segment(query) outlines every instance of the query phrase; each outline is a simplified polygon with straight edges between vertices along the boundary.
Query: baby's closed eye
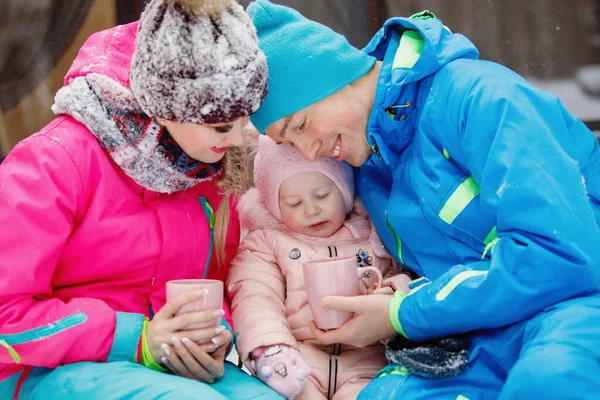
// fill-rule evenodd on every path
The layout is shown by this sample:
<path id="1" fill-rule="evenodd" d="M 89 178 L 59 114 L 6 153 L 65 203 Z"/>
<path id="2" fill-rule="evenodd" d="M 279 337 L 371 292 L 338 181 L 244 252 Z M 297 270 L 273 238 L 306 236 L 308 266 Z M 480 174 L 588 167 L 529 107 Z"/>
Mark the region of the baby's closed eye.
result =
<path id="1" fill-rule="evenodd" d="M 302 202 L 301 201 L 297 201 L 295 202 L 287 203 L 286 206 L 290 208 L 296 208 L 300 206 Z"/>

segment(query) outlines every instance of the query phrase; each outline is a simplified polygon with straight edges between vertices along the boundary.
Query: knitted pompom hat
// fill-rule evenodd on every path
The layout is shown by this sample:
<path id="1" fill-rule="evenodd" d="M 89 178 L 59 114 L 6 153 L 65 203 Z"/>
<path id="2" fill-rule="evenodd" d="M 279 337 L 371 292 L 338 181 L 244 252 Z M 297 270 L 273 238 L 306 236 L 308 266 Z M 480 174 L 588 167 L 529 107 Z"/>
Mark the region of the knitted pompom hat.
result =
<path id="1" fill-rule="evenodd" d="M 130 76 L 131 89 L 145 113 L 152 117 L 160 117 L 170 121 L 185 123 L 216 123 L 227 122 L 249 115 L 258 109 L 267 92 L 267 66 L 264 54 L 258 47 L 255 29 L 244 9 L 233 0 L 151 0 L 142 14 L 139 25 L 136 46 L 132 61 Z"/>
<path id="2" fill-rule="evenodd" d="M 254 180 L 260 194 L 261 199 L 269 211 L 278 221 L 282 221 L 279 205 L 279 189 L 285 180 L 299 173 L 310 171 L 319 172 L 331 179 L 341 192 L 344 200 L 346 214 L 352 210 L 354 203 L 354 181 L 352 167 L 345 162 L 340 162 L 332 158 L 321 157 L 312 162 L 307 161 L 297 149 L 287 144 L 278 144 L 266 136 L 260 136 L 258 150 L 254 164 Z"/>

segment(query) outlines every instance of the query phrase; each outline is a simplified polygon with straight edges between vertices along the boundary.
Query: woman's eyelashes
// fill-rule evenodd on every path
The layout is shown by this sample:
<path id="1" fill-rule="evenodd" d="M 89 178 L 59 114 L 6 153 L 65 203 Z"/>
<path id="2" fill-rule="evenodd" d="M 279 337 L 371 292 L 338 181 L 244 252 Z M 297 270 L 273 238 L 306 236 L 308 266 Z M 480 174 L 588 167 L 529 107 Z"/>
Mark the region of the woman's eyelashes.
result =
<path id="1" fill-rule="evenodd" d="M 233 124 L 228 124 L 222 126 L 214 127 L 215 130 L 220 133 L 228 133 L 233 128 Z"/>

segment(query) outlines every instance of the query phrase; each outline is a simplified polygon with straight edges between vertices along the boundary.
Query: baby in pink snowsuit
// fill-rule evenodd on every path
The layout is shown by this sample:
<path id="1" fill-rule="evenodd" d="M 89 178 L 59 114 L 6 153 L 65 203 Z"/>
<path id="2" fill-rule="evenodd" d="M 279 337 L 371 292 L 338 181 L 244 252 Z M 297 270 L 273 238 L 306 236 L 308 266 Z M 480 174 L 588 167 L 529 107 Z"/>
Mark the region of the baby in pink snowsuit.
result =
<path id="1" fill-rule="evenodd" d="M 316 400 L 321 399 L 355 399 L 361 390 L 387 362 L 384 353 L 384 346 L 380 344 L 360 349 L 340 344 L 326 346 L 316 340 L 309 327 L 309 322 L 314 319 L 307 300 L 302 270 L 302 263 L 332 257 L 356 257 L 357 266 L 376 266 L 384 276 L 384 286 L 391 292 L 396 289 L 408 291 L 407 286 L 411 278 L 403 273 L 383 246 L 363 206 L 354 196 L 353 172 L 349 165 L 330 158 L 320 158 L 310 163 L 295 149 L 288 145 L 278 145 L 267 137 L 260 137 L 254 172 L 257 189 L 252 189 L 240 200 L 239 207 L 242 228 L 248 231 L 232 264 L 227 282 L 238 351 L 246 366 L 263 381 L 287 398 Z M 362 278 L 366 291 L 372 289 L 372 278 Z"/>

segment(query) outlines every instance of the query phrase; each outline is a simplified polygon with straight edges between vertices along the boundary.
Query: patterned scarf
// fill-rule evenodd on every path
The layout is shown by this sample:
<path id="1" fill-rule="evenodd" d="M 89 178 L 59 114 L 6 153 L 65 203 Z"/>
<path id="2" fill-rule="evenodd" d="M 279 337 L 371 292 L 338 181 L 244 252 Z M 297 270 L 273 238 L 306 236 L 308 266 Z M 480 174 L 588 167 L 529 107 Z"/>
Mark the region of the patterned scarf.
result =
<path id="1" fill-rule="evenodd" d="M 129 90 L 117 82 L 103 75 L 97 74 L 90 74 L 84 77 L 77 77 L 57 92 L 52 110 L 56 115 L 63 114 L 70 115 L 88 128 L 115 162 L 129 176 L 144 188 L 161 193 L 171 193 L 187 189 L 203 181 L 212 179 L 222 172 L 222 163 L 207 164 L 190 158 L 175 141 L 166 129 L 145 114 Z"/>

